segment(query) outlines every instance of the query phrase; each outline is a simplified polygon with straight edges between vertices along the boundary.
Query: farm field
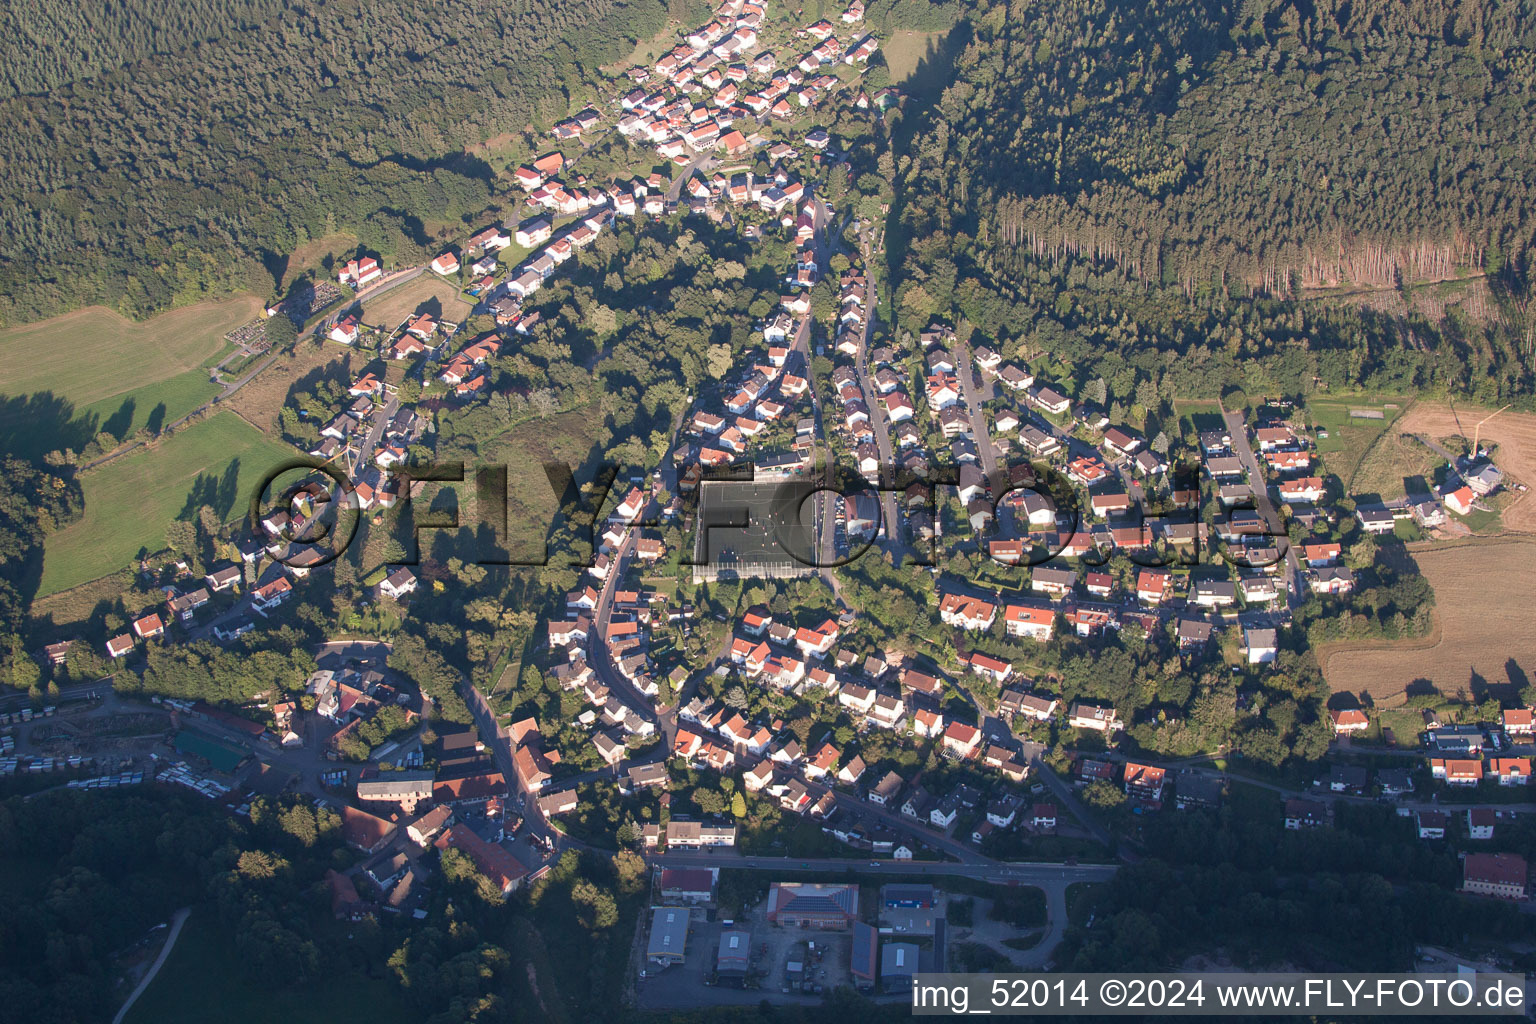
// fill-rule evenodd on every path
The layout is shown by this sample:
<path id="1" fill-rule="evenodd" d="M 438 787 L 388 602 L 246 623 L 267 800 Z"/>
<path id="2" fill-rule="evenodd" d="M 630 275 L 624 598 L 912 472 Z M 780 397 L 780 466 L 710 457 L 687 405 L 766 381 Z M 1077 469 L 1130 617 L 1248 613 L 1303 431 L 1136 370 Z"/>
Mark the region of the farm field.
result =
<path id="1" fill-rule="evenodd" d="M 1497 444 L 1496 461 L 1504 472 L 1506 484 L 1518 481 L 1529 486 L 1536 485 L 1536 414 L 1505 411 L 1482 425 L 1479 439 Z M 1404 431 L 1422 434 L 1433 439 L 1470 435 L 1474 430 L 1474 426 L 1494 410 L 1467 407 L 1454 410 L 1446 404 L 1416 403 L 1404 417 L 1401 426 Z M 1510 532 L 1536 533 L 1536 504 L 1528 491 L 1517 496 L 1501 510 L 1503 529 Z"/>
<path id="2" fill-rule="evenodd" d="M 275 463 L 295 456 L 291 447 L 265 437 L 259 430 L 232 413 L 221 412 L 179 431 L 150 448 L 121 457 L 81 476 L 86 509 L 83 518 L 47 538 L 40 595 L 54 594 L 128 566 L 143 547 L 155 552 L 164 546 L 167 525 L 183 514 L 194 514 L 200 504 L 210 504 L 226 519 L 242 511 L 257 481 Z"/>
<path id="3" fill-rule="evenodd" d="M 126 1017 L 127 1024 L 191 1024 L 212 1019 L 237 1024 L 282 1020 L 323 1020 L 340 1024 L 393 1024 L 417 1017 L 386 978 L 370 979 L 353 970 L 327 972 L 324 980 L 300 985 L 283 979 L 247 980 L 228 951 L 235 948 L 234 939 L 212 920 L 212 907 L 196 908 L 162 968 Z"/>
<path id="4" fill-rule="evenodd" d="M 1536 631 L 1529 629 L 1529 599 L 1536 590 L 1536 541 L 1512 538 L 1488 542 L 1418 548 L 1409 552 L 1436 593 L 1435 627 L 1427 638 L 1397 642 L 1361 643 L 1345 642 L 1319 650 L 1319 660 L 1333 691 L 1369 692 L 1381 707 L 1401 704 L 1405 687 L 1416 680 L 1427 680 L 1441 692 L 1452 696 L 1464 688 L 1470 692 L 1474 676 L 1496 686 L 1512 679 L 1520 685 L 1536 670 Z"/>
<path id="5" fill-rule="evenodd" d="M 425 306 L 425 310 L 440 318 L 456 321 L 468 315 L 472 307 L 459 297 L 457 284 L 444 279 L 428 271 L 418 277 L 365 302 L 362 307 L 362 321 L 369 325 L 392 329 L 408 316 Z"/>
<path id="6" fill-rule="evenodd" d="M 93 307 L 48 320 L 0 331 L 0 380 L 5 394 L 16 395 L 48 390 L 84 407 L 210 363 L 226 346 L 222 334 L 255 316 L 262 309 L 259 299 L 248 295 L 176 309 L 139 324 L 103 307 Z"/>

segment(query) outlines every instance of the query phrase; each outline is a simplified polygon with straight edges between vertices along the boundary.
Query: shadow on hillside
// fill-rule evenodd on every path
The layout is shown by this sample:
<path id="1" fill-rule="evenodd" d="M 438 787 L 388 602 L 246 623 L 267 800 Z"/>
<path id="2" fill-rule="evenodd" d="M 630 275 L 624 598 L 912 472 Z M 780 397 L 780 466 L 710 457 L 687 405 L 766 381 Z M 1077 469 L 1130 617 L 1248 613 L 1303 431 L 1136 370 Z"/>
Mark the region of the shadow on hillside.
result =
<path id="1" fill-rule="evenodd" d="M 51 451 L 69 448 L 78 452 L 98 433 L 109 428 L 109 424 L 131 424 L 134 404 L 131 398 L 104 423 L 93 413 L 77 412 L 72 402 L 48 390 L 24 396 L 0 396 L 0 452 L 36 462 Z"/>
<path id="2" fill-rule="evenodd" d="M 238 483 L 240 460 L 236 457 L 225 469 L 222 476 L 212 473 L 200 473 L 194 481 L 183 506 L 176 516 L 176 520 L 193 521 L 201 507 L 209 505 L 221 519 L 227 519 L 239 500 Z"/>

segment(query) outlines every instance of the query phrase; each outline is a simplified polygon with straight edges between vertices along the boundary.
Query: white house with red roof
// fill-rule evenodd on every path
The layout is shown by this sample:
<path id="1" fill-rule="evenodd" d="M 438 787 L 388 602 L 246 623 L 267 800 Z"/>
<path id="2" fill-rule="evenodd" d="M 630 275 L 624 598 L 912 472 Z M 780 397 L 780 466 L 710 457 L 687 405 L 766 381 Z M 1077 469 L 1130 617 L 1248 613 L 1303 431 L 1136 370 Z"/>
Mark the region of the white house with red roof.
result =
<path id="1" fill-rule="evenodd" d="M 945 752 L 962 759 L 968 759 L 974 756 L 979 749 L 982 737 L 980 730 L 973 726 L 962 722 L 950 722 L 943 732 L 942 741 Z"/>
<path id="2" fill-rule="evenodd" d="M 1366 731 L 1369 727 L 1369 719 L 1362 709 L 1335 709 L 1330 712 L 1335 735 L 1346 735 Z"/>
<path id="3" fill-rule="evenodd" d="M 1470 487 L 1464 485 L 1445 494 L 1443 498 L 1445 505 L 1453 511 L 1460 515 L 1469 515 L 1473 509 L 1474 494 Z"/>

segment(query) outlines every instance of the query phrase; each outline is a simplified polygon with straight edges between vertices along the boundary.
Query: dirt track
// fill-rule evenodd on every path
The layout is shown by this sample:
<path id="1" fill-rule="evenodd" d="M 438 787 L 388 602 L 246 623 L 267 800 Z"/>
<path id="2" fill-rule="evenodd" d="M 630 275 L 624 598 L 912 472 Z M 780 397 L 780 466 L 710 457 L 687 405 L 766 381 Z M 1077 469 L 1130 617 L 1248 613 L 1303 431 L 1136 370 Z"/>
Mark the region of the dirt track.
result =
<path id="1" fill-rule="evenodd" d="M 1480 439 L 1498 443 L 1497 461 L 1508 483 L 1511 479 L 1536 488 L 1536 415 L 1506 411 L 1482 425 Z M 1396 430 L 1425 435 L 1431 439 L 1465 435 L 1469 441 L 1477 423 L 1494 410 L 1458 406 L 1454 413 L 1446 404 L 1418 402 L 1413 405 L 1395 426 Z M 1536 534 L 1536 501 L 1529 490 L 1504 510 L 1502 518 L 1505 529 L 1509 532 Z"/>

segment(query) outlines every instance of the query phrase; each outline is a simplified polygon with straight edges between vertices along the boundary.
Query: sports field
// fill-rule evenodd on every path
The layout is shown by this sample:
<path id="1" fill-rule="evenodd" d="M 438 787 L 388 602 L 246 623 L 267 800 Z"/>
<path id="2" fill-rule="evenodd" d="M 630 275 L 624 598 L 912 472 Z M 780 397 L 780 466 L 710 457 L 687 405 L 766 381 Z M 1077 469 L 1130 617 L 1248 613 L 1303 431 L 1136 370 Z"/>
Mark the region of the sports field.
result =
<path id="1" fill-rule="evenodd" d="M 1327 430 L 1329 436 L 1316 441 L 1317 450 L 1327 471 L 1338 477 L 1347 493 L 1356 491 L 1355 477 L 1368 452 L 1395 421 L 1409 402 L 1408 398 L 1396 396 L 1366 395 L 1358 396 L 1330 395 L 1326 397 L 1315 397 L 1307 402 L 1307 412 L 1313 427 Z M 1382 418 L 1374 419 L 1351 415 L 1352 410 L 1379 413 Z"/>
<path id="2" fill-rule="evenodd" d="M 40 596 L 55 593 L 114 572 L 131 563 L 141 550 L 158 551 L 164 547 L 167 525 L 178 517 L 195 515 L 198 507 L 208 503 L 227 519 L 241 513 L 248 503 L 251 489 L 273 465 L 296 456 L 293 448 L 272 440 L 231 412 L 219 412 L 172 435 L 152 447 L 126 455 L 81 475 L 86 511 L 81 519 L 47 538 Z"/>

